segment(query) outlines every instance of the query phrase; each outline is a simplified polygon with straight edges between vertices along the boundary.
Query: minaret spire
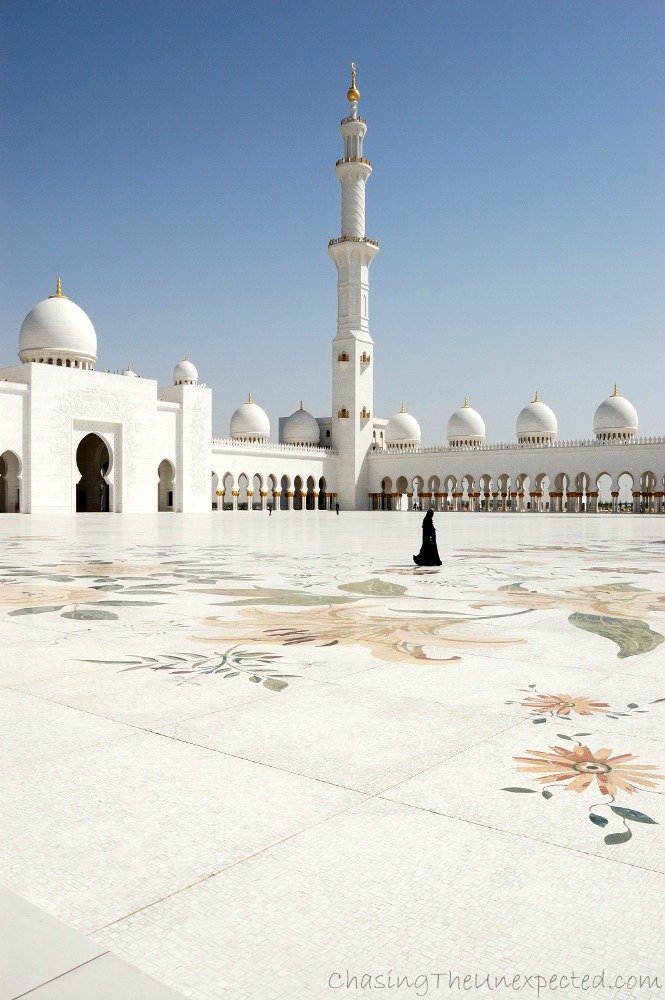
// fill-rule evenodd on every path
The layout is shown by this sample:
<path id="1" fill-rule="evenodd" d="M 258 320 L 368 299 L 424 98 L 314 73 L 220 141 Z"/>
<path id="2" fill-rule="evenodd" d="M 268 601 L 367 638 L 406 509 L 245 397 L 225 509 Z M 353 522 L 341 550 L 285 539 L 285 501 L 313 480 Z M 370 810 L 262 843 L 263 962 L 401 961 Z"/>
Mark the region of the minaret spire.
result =
<path id="1" fill-rule="evenodd" d="M 356 65 L 353 61 L 351 64 L 351 85 L 347 93 L 347 99 L 352 106 L 351 111 L 353 117 L 356 117 L 357 107 L 356 107 L 360 99 L 360 93 L 356 85 Z"/>

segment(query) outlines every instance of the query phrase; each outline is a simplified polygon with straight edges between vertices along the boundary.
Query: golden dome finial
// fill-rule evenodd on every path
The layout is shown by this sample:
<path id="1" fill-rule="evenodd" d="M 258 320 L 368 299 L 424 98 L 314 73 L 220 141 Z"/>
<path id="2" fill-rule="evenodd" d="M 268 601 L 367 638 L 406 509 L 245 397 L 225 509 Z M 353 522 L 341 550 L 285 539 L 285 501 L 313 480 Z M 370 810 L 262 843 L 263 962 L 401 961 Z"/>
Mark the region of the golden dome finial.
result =
<path id="1" fill-rule="evenodd" d="M 620 395 L 618 388 L 618 386 L 615 382 L 614 387 L 612 394 L 611 393 L 612 397 L 616 397 Z"/>
<path id="2" fill-rule="evenodd" d="M 536 390 L 532 402 L 540 402 L 539 390 Z"/>
<path id="3" fill-rule="evenodd" d="M 251 392 L 249 392 L 248 395 L 247 403 L 249 404 L 253 403 L 253 400 Z"/>
<path id="4" fill-rule="evenodd" d="M 347 100 L 352 103 L 357 103 L 360 99 L 360 93 L 356 86 L 356 65 L 353 61 L 351 64 L 351 85 L 347 93 Z"/>
<path id="5" fill-rule="evenodd" d="M 400 410 L 400 413 L 405 413 L 407 412 L 405 406 L 406 405 L 402 402 Z"/>
<path id="6" fill-rule="evenodd" d="M 469 403 L 468 398 L 466 395 L 464 398 L 463 408 L 467 408 L 469 407 Z"/>
<path id="7" fill-rule="evenodd" d="M 304 409 L 303 401 L 301 398 L 300 405 L 300 411 L 303 411 Z"/>
<path id="8" fill-rule="evenodd" d="M 61 279 L 58 275 L 56 283 L 56 289 L 55 293 L 50 296 L 50 298 L 58 297 L 59 298 L 67 298 L 62 291 L 62 284 Z"/>

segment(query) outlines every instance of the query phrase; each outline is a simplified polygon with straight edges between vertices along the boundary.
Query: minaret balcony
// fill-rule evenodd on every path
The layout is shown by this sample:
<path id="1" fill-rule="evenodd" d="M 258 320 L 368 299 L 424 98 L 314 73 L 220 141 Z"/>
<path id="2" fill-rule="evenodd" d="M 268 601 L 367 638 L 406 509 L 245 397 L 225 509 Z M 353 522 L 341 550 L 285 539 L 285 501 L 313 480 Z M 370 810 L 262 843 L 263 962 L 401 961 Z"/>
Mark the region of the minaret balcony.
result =
<path id="1" fill-rule="evenodd" d="M 335 165 L 336 167 L 342 164 L 349 163 L 360 163 L 365 164 L 371 167 L 371 162 L 368 158 L 352 156 L 348 156 L 337 160 Z"/>
<path id="2" fill-rule="evenodd" d="M 367 120 L 359 115 L 354 116 L 347 116 L 341 120 L 340 125 L 342 125 L 348 122 L 359 122 L 365 125 L 367 124 Z"/>
<path id="3" fill-rule="evenodd" d="M 361 355 L 359 360 L 362 365 L 369 365 L 371 361 L 371 355 L 364 351 Z"/>
<path id="4" fill-rule="evenodd" d="M 364 405 L 362 409 L 360 412 L 360 417 L 361 419 L 366 421 L 370 419 L 371 417 L 371 413 Z"/>
<path id="5" fill-rule="evenodd" d="M 379 241 L 365 237 L 349 236 L 342 236 L 340 237 L 329 240 L 329 247 L 336 245 L 352 242 L 368 244 L 379 249 Z"/>
<path id="6" fill-rule="evenodd" d="M 349 410 L 345 407 L 338 410 L 338 419 L 348 419 L 350 416 Z"/>
<path id="7" fill-rule="evenodd" d="M 339 354 L 337 359 L 338 363 L 348 363 L 350 360 L 350 356 L 347 352 L 343 352 Z"/>

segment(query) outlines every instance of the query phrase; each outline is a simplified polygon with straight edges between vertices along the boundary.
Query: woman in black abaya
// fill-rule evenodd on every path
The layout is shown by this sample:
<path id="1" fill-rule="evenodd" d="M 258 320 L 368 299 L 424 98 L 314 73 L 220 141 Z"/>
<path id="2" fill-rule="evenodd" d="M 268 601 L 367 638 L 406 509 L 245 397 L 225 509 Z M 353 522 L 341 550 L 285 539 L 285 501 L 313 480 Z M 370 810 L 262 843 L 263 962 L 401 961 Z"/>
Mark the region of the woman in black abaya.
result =
<path id="1" fill-rule="evenodd" d="M 414 562 L 420 566 L 442 566 L 436 543 L 436 531 L 433 524 L 433 510 L 428 510 L 422 523 L 422 545 L 419 553 L 413 556 Z"/>

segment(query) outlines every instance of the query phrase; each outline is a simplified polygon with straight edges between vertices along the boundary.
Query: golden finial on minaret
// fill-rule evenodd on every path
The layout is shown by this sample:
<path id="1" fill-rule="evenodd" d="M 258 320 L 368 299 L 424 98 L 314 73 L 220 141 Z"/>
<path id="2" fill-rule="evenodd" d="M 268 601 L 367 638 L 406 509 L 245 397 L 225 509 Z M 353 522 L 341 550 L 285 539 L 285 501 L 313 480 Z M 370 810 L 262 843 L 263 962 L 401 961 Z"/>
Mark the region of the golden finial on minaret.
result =
<path id="1" fill-rule="evenodd" d="M 351 62 L 351 71 L 352 75 L 351 80 L 351 85 L 347 93 L 347 100 L 352 103 L 357 103 L 360 99 L 360 93 L 356 86 L 356 64 Z"/>
<path id="2" fill-rule="evenodd" d="M 247 403 L 249 404 L 253 403 L 252 395 L 250 391 L 248 394 L 248 396 Z"/>
<path id="3" fill-rule="evenodd" d="M 539 390 L 536 390 L 532 402 L 540 402 Z"/>
<path id="4" fill-rule="evenodd" d="M 303 401 L 301 399 L 300 404 L 300 411 L 303 411 L 304 409 Z"/>
<path id="5" fill-rule="evenodd" d="M 465 396 L 463 406 L 464 408 L 468 408 L 469 407 L 469 403 L 468 398 L 469 397 Z"/>
<path id="6" fill-rule="evenodd" d="M 67 298 L 62 291 L 62 284 L 61 279 L 58 275 L 56 283 L 56 289 L 55 293 L 50 296 L 50 298 L 58 297 L 59 298 Z"/>
<path id="7" fill-rule="evenodd" d="M 612 397 L 616 397 L 620 395 L 618 388 L 618 386 L 615 382 L 614 387 L 612 394 L 611 393 Z"/>

